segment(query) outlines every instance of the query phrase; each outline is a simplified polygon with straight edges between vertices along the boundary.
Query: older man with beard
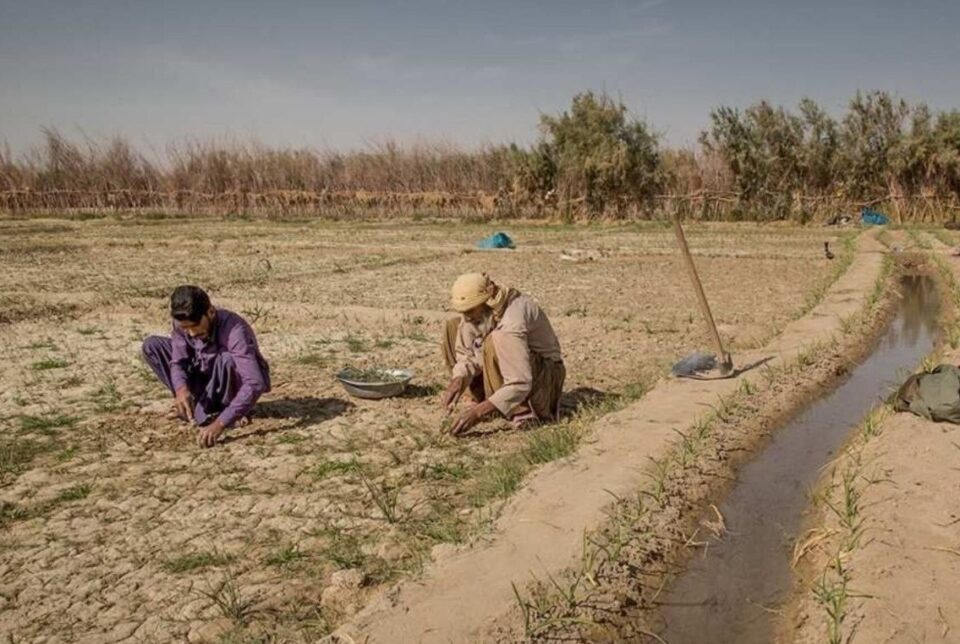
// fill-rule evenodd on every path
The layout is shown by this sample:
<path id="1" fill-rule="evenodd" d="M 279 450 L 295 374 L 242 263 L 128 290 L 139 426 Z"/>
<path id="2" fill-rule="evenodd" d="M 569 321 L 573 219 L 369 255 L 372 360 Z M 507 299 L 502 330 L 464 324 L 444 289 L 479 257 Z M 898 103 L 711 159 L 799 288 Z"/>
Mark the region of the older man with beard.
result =
<path id="1" fill-rule="evenodd" d="M 460 276 L 454 283 L 451 293 L 451 308 L 461 315 L 447 321 L 442 345 L 444 360 L 452 378 L 442 397 L 442 405 L 451 412 L 464 392 L 468 392 L 474 404 L 458 416 L 450 431 L 455 434 L 466 432 L 483 419 L 497 413 L 509 419 L 518 427 L 529 422 L 555 420 L 559 415 L 559 405 L 565 374 L 560 344 L 546 314 L 532 298 L 513 289 L 497 285 L 484 273 L 471 273 Z"/>

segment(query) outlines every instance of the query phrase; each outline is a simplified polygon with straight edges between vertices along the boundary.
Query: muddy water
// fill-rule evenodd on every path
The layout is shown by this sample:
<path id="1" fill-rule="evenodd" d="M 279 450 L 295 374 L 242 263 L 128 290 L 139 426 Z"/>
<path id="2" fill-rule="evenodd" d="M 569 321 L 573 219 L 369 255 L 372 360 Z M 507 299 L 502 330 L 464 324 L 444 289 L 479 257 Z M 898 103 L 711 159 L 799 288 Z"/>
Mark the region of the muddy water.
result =
<path id="1" fill-rule="evenodd" d="M 873 405 L 890 393 L 934 346 L 935 325 L 939 304 L 933 282 L 928 277 L 908 276 L 901 285 L 903 295 L 895 317 L 872 354 L 831 393 L 813 403 L 788 424 L 775 432 L 766 448 L 740 469 L 735 485 L 720 508 L 729 532 L 719 541 L 700 536 L 711 543 L 691 561 L 688 568 L 662 596 L 662 612 L 666 625 L 661 635 L 669 644 L 706 643 L 765 644 L 773 640 L 774 612 L 786 598 L 792 582 L 790 563 L 793 542 L 801 528 L 801 519 L 821 470 L 834 456 Z"/>

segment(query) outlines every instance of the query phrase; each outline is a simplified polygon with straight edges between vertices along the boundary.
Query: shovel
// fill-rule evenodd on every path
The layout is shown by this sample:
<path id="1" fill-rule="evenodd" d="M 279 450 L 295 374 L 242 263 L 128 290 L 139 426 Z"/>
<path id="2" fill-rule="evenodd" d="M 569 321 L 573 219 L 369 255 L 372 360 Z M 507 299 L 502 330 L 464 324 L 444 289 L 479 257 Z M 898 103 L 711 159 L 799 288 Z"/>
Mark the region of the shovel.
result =
<path id="1" fill-rule="evenodd" d="M 675 233 L 680 250 L 698 300 L 699 305 L 714 344 L 716 355 L 703 354 L 698 352 L 687 356 L 674 365 L 672 370 L 675 376 L 706 379 L 717 378 L 728 378 L 734 376 L 732 357 L 725 351 L 707 300 L 693 260 L 678 216 L 674 214 L 673 220 Z M 719 375 L 707 376 L 700 375 L 702 372 L 718 371 Z"/>

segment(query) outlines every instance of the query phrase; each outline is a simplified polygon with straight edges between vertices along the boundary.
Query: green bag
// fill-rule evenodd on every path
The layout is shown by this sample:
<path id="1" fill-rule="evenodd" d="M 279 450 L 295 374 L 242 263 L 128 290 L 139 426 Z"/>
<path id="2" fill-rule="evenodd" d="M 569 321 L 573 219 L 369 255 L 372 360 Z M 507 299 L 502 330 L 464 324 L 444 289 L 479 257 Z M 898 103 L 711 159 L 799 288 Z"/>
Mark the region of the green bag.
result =
<path id="1" fill-rule="evenodd" d="M 896 411 L 908 411 L 933 421 L 960 424 L 960 368 L 949 364 L 941 364 L 928 373 L 917 374 L 910 376 L 897 392 L 893 404 Z"/>

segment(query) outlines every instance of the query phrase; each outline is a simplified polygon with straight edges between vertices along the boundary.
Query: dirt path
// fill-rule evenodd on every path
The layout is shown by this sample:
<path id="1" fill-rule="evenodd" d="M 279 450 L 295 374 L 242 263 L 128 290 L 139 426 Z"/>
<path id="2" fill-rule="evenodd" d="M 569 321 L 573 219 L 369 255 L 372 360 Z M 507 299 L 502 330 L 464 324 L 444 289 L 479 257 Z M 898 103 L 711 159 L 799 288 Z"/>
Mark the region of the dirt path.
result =
<path id="1" fill-rule="evenodd" d="M 824 507 L 809 534 L 818 542 L 810 550 L 795 600 L 783 619 L 781 642 L 821 642 L 831 640 L 849 642 L 960 642 L 960 502 L 956 493 L 960 485 L 960 433 L 954 425 L 936 424 L 910 414 L 887 415 L 869 435 L 865 432 L 853 441 L 823 485 L 822 495 L 832 502 L 841 497 L 855 501 L 851 512 L 835 513 Z M 949 255 L 950 246 L 921 233 L 915 240 L 944 259 L 956 279 L 960 281 L 960 259 Z M 960 363 L 960 350 L 948 348 L 935 362 Z"/>
<path id="2" fill-rule="evenodd" d="M 581 552 L 583 532 L 599 526 L 612 496 L 632 495 L 644 481 L 649 459 L 667 452 L 678 430 L 691 427 L 722 397 L 732 394 L 744 379 L 752 381 L 762 376 L 755 370 L 730 380 L 713 382 L 663 381 L 635 405 L 599 420 L 592 440 L 570 461 L 551 464 L 541 469 L 509 503 L 496 522 L 491 540 L 483 545 L 439 554 L 420 581 L 401 584 L 375 601 L 335 633 L 335 637 L 376 642 L 457 642 L 482 640 L 486 627 L 514 605 L 513 582 L 522 587 L 534 573 L 537 577 L 558 573 L 574 563 Z M 791 361 L 805 348 L 838 332 L 844 319 L 856 314 L 881 273 L 882 247 L 870 234 L 861 237 L 853 264 L 809 314 L 787 325 L 783 333 L 761 351 L 737 356 L 740 365 L 767 358 L 773 366 Z"/>

